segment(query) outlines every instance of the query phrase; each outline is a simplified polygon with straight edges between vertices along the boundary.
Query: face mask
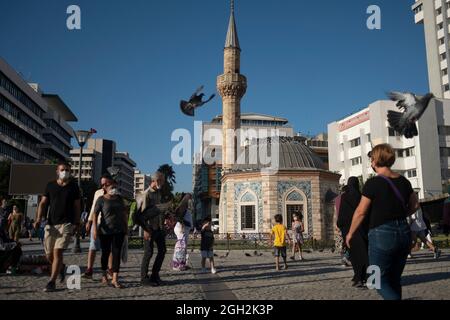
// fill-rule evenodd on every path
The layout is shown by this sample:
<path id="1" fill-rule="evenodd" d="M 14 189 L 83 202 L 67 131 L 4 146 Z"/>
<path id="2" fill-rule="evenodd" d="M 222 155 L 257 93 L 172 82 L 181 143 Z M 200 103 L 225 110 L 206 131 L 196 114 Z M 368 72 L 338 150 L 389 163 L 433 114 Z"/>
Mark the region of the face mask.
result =
<path id="1" fill-rule="evenodd" d="M 60 171 L 58 177 L 59 175 L 59 179 L 63 181 L 67 180 L 70 176 L 70 172 L 68 171 Z"/>
<path id="2" fill-rule="evenodd" d="M 108 193 L 110 195 L 115 196 L 113 195 L 118 195 L 119 193 L 117 189 L 118 188 L 113 188 L 109 190 Z"/>

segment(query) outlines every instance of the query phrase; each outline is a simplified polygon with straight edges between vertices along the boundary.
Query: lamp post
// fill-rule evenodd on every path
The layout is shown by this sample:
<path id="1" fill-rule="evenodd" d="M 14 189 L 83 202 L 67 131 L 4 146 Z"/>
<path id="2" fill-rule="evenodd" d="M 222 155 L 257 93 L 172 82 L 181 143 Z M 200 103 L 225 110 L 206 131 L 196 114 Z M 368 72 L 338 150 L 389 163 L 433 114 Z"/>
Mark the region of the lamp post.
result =
<path id="1" fill-rule="evenodd" d="M 95 129 L 90 129 L 89 131 L 83 130 L 74 131 L 76 140 L 80 148 L 78 172 L 78 185 L 80 189 L 81 197 L 81 199 L 85 199 L 83 197 L 83 191 L 81 187 L 81 176 L 82 164 L 83 148 L 88 140 L 96 131 Z M 81 251 L 79 230 L 75 235 L 74 245 L 72 251 L 74 253 L 80 253 Z"/>

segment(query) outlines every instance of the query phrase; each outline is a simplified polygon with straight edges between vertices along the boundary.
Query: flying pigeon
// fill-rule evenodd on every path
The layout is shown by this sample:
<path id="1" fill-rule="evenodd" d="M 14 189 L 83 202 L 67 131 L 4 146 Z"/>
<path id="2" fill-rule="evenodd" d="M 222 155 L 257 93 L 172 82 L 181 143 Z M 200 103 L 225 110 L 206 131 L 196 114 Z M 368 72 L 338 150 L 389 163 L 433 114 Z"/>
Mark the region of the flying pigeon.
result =
<path id="1" fill-rule="evenodd" d="M 180 107 L 182 112 L 186 115 L 191 117 L 195 115 L 195 109 L 202 106 L 212 100 L 215 96 L 215 94 L 212 94 L 208 100 L 202 102 L 204 95 L 205 94 L 201 93 L 200 93 L 204 88 L 204 86 L 201 86 L 201 87 L 197 89 L 195 93 L 191 96 L 188 102 L 183 100 L 180 103 Z"/>
<path id="2" fill-rule="evenodd" d="M 224 258 L 227 258 L 229 254 L 229 251 L 227 251 L 225 255 L 218 257 L 222 259 Z"/>
<path id="3" fill-rule="evenodd" d="M 244 256 L 251 257 L 251 254 L 247 253 L 244 254 L 246 255 Z"/>
<path id="4" fill-rule="evenodd" d="M 409 139 L 418 135 L 417 127 L 415 122 L 418 121 L 425 111 L 434 95 L 429 93 L 422 97 L 418 97 L 412 93 L 390 92 L 388 95 L 391 100 L 397 102 L 397 106 L 402 112 L 388 111 L 388 122 L 393 129 Z"/>

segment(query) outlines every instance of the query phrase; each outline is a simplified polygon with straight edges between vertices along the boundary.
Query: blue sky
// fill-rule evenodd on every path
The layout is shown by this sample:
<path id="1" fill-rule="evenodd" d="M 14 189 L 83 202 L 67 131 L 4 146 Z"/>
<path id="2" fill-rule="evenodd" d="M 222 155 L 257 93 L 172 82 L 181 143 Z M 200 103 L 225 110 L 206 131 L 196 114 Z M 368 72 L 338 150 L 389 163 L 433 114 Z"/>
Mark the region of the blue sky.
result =
<path id="1" fill-rule="evenodd" d="M 46 92 L 59 94 L 78 116 L 80 122 L 73 124 L 75 128 L 96 128 L 98 137 L 115 140 L 120 151 L 128 151 L 143 172 L 151 172 L 164 163 L 171 163 L 171 151 L 175 144 L 170 138 L 173 130 L 179 128 L 193 129 L 193 119 L 179 113 L 179 100 L 187 98 L 200 84 L 204 84 L 206 94 L 214 93 L 216 77 L 223 71 L 223 48 L 229 16 L 229 0 L 70 0 L 11 1 L 0 0 L 0 55 L 30 82 L 38 82 Z M 385 98 L 385 92 L 394 89 L 425 93 L 428 89 L 423 27 L 415 25 L 411 6 L 414 0 L 348 0 L 344 1 L 264 0 L 236 0 L 236 18 L 242 53 L 241 72 L 248 77 L 248 91 L 242 102 L 242 112 L 256 112 L 286 117 L 298 132 L 313 134 L 325 131 L 328 123 L 344 117 L 376 100 Z M 66 7 L 75 3 L 81 7 L 81 31 L 69 31 L 66 27 Z M 367 7 L 373 4 L 380 6 L 382 13 L 382 29 L 373 31 L 366 29 Z M 178 182 L 176 190 L 191 191 L 192 166 L 174 166 Z M 216 98 L 197 113 L 195 120 L 209 121 L 221 112 L 221 100 Z"/>

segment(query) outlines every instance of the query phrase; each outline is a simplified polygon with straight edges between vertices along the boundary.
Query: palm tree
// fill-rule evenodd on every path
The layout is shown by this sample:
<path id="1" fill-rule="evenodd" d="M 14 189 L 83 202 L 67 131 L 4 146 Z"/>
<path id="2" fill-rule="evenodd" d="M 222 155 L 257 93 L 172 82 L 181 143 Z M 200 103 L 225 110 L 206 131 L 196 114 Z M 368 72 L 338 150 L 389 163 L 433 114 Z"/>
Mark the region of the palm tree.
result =
<path id="1" fill-rule="evenodd" d="M 170 187 L 171 191 L 173 191 L 174 185 L 175 183 L 176 185 L 176 179 L 175 172 L 173 169 L 173 167 L 168 164 L 164 164 L 159 167 L 158 171 L 164 174 L 166 182 Z"/>
<path id="2" fill-rule="evenodd" d="M 162 195 L 161 202 L 164 203 L 171 201 L 174 197 L 175 196 L 171 193 L 174 189 L 174 184 L 176 183 L 175 172 L 172 167 L 168 164 L 164 164 L 159 167 L 158 171 L 162 173 L 165 177 L 165 183 L 161 191 Z"/>

